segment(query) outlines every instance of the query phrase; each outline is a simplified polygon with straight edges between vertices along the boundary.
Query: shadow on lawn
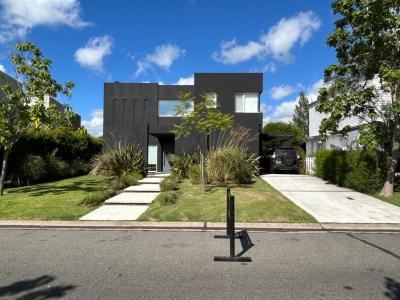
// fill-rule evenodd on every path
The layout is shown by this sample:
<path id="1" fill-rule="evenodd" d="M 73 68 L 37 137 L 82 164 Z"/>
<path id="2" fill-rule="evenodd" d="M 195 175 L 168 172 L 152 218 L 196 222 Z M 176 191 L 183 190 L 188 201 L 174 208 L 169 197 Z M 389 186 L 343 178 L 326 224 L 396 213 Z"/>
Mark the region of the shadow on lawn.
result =
<path id="1" fill-rule="evenodd" d="M 67 182 L 63 184 L 49 183 L 51 184 L 39 184 L 31 186 L 23 187 L 7 191 L 8 194 L 21 193 L 26 193 L 30 196 L 57 195 L 61 195 L 73 191 L 92 192 L 105 190 L 110 187 L 111 179 L 107 178 L 101 181 L 96 180 L 94 179 L 88 178 L 77 181 Z"/>
<path id="2" fill-rule="evenodd" d="M 8 296 L 14 299 L 18 299 L 22 300 L 27 299 L 40 299 L 61 298 L 65 297 L 67 291 L 75 289 L 78 286 L 70 285 L 54 285 L 55 276 L 44 275 L 39 277 L 32 279 L 18 281 L 6 286 L 0 286 L 0 298 Z"/>

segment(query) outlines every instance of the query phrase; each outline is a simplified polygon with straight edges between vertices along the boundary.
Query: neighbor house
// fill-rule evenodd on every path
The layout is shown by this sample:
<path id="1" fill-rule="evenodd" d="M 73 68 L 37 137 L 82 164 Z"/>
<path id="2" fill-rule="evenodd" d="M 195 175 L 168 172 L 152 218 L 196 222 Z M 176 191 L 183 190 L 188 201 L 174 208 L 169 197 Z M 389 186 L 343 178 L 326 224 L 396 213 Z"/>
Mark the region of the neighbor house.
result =
<path id="1" fill-rule="evenodd" d="M 180 118 L 175 116 L 174 107 L 181 101 L 178 96 L 180 92 L 191 92 L 195 97 L 195 102 L 199 101 L 202 93 L 211 93 L 221 111 L 233 116 L 235 124 L 247 128 L 255 138 L 249 145 L 249 151 L 259 156 L 260 152 L 260 135 L 262 127 L 262 114 L 260 110 L 260 95 L 263 89 L 263 73 L 194 73 L 194 85 L 161 85 L 157 83 L 104 83 L 104 114 L 103 135 L 106 147 L 114 147 L 118 142 L 140 145 L 143 149 L 149 169 L 166 172 L 170 170 L 171 154 L 179 154 L 196 150 L 197 140 L 205 138 L 194 135 L 177 139 L 171 131 L 174 124 L 180 123 Z"/>
<path id="2" fill-rule="evenodd" d="M 14 89 L 18 89 L 19 88 L 18 81 L 12 77 L 5 73 L 0 71 L 0 85 L 8 84 L 9 85 Z M 51 105 L 55 105 L 60 112 L 64 112 L 64 106 L 58 100 L 51 96 L 45 94 L 44 99 L 44 104 L 47 108 Z M 75 113 L 75 117 L 73 121 L 73 127 L 78 129 L 81 125 L 81 116 Z M 0 102 L 2 99 L 1 94 L 0 96 Z"/>
<path id="3" fill-rule="evenodd" d="M 316 110 L 319 101 L 311 102 L 308 107 L 309 111 L 309 135 L 306 141 L 306 154 L 308 157 L 312 157 L 318 149 L 330 149 L 353 150 L 357 150 L 361 148 L 360 144 L 358 143 L 359 135 L 360 137 L 359 127 L 366 122 L 365 118 L 357 117 L 353 117 L 343 118 L 339 124 L 339 129 L 344 129 L 347 125 L 350 129 L 347 135 L 334 134 L 328 135 L 325 141 L 321 141 L 319 130 L 322 120 L 328 116 L 328 114 L 321 113 Z M 375 101 L 375 106 L 380 109 L 384 110 L 385 105 L 391 101 L 391 97 L 389 93 L 381 91 Z M 379 89 L 380 84 L 378 79 L 374 79 L 366 85 L 373 85 Z"/>

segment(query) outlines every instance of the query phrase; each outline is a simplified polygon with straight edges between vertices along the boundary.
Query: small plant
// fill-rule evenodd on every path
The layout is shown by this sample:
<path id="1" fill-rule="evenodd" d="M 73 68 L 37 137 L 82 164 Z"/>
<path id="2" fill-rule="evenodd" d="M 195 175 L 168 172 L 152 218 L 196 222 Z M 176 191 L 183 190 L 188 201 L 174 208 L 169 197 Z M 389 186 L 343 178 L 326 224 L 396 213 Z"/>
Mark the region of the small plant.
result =
<path id="1" fill-rule="evenodd" d="M 179 177 L 178 177 L 174 175 L 171 175 L 166 177 L 161 181 L 160 186 L 160 188 L 161 192 L 173 190 L 177 190 L 178 188 L 179 181 Z"/>
<path id="2" fill-rule="evenodd" d="M 189 173 L 190 169 L 192 166 L 200 163 L 200 159 L 198 154 L 192 153 L 194 154 L 189 154 L 183 153 L 185 154 L 175 155 L 173 157 L 172 173 L 176 175 L 181 179 L 185 179 L 189 178 Z"/>
<path id="3" fill-rule="evenodd" d="M 138 181 L 142 179 L 142 176 L 140 174 L 133 172 L 126 174 L 121 177 L 122 181 L 124 182 L 126 186 L 130 186 L 135 185 L 139 182 Z"/>
<path id="4" fill-rule="evenodd" d="M 166 191 L 161 193 L 157 196 L 157 200 L 161 205 L 165 205 L 174 204 L 177 202 L 178 198 L 178 193 L 177 191 L 169 190 L 171 191 Z"/>
<path id="5" fill-rule="evenodd" d="M 116 191 L 111 189 L 108 189 L 104 191 L 100 191 L 93 193 L 91 193 L 85 196 L 84 198 L 80 203 L 80 205 L 85 206 L 91 207 L 100 205 L 103 202 L 109 198 L 115 195 L 116 195 Z"/>
<path id="6" fill-rule="evenodd" d="M 201 174 L 200 165 L 194 165 L 190 168 L 189 173 L 189 177 L 191 184 L 196 185 L 200 184 L 201 180 Z"/>
<path id="7" fill-rule="evenodd" d="M 13 185 L 30 185 L 30 184 L 38 181 L 44 177 L 46 173 L 46 164 L 42 157 L 35 155 L 26 155 L 17 165 L 15 169 L 10 170 L 10 180 Z"/>
<path id="8" fill-rule="evenodd" d="M 123 145 L 122 143 L 118 143 L 117 147 L 113 149 L 109 149 L 101 154 L 95 156 L 91 163 L 92 167 L 90 174 L 95 175 L 101 175 L 116 176 L 120 177 L 124 175 L 129 173 L 134 172 L 144 175 L 145 173 L 145 166 L 144 155 L 141 147 L 134 145 Z"/>
<path id="9" fill-rule="evenodd" d="M 52 178 L 63 178 L 71 176 L 71 170 L 69 164 L 56 156 L 57 152 L 56 148 L 54 151 L 49 154 L 46 158 L 46 166 L 48 175 Z"/>

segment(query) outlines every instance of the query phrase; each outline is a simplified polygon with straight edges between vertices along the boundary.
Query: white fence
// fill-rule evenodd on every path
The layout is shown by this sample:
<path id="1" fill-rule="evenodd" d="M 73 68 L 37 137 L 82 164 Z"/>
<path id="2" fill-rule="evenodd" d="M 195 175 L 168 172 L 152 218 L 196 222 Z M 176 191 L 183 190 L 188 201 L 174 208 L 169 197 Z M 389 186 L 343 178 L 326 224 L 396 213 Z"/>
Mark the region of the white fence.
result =
<path id="1" fill-rule="evenodd" d="M 305 164 L 306 174 L 310 175 L 314 175 L 315 173 L 315 158 L 313 157 L 306 157 L 305 162 Z"/>

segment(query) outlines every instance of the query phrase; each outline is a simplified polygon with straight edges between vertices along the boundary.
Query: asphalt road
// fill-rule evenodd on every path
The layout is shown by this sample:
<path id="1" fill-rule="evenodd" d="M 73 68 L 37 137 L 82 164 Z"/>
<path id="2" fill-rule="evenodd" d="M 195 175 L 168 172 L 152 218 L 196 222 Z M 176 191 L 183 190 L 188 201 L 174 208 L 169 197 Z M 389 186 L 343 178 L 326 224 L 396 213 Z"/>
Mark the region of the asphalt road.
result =
<path id="1" fill-rule="evenodd" d="M 25 299 L 65 298 L 70 299 L 311 299 L 400 299 L 400 233 L 270 233 L 266 232 L 250 233 L 255 245 L 248 253 L 254 261 L 250 263 L 235 263 L 213 262 L 213 256 L 228 254 L 228 240 L 214 240 L 212 232 L 133 231 L 35 230 L 2 229 L 0 233 L 0 298 Z"/>

